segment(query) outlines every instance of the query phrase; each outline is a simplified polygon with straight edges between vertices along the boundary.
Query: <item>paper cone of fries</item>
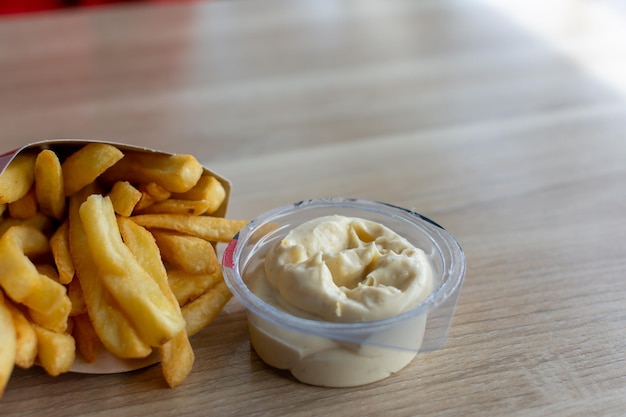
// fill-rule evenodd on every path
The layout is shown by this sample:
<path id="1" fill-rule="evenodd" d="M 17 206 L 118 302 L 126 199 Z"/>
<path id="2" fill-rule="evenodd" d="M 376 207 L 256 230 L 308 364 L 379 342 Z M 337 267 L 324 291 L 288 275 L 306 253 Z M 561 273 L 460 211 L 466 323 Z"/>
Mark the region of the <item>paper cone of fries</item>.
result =
<path id="1" fill-rule="evenodd" d="M 224 282 L 215 250 L 216 243 L 229 241 L 247 221 L 225 219 L 231 184 L 224 178 L 204 167 L 192 155 L 177 155 L 111 142 L 69 140 L 57 140 L 34 143 L 0 156 L 0 340 L 0 396 L 15 366 L 27 368 L 37 363 L 53 376 L 68 371 L 96 373 L 123 372 L 160 361 L 165 379 L 170 386 L 179 386 L 191 371 L 195 356 L 188 338 L 206 327 L 220 312 L 231 296 Z"/>

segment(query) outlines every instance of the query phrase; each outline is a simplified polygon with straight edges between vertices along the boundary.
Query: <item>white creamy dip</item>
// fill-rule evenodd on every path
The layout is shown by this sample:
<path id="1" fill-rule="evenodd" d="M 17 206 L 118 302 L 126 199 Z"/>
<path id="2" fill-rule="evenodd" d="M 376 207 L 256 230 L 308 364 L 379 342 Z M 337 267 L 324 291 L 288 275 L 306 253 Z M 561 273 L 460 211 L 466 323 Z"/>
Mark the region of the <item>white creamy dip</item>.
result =
<path id="1" fill-rule="evenodd" d="M 427 255 L 398 234 L 379 223 L 359 218 L 334 215 L 314 219 L 297 226 L 266 252 L 256 265 L 246 271 L 245 280 L 249 289 L 261 299 L 290 314 L 312 320 L 347 323 L 371 321 L 391 317 L 407 311 L 421 303 L 433 290 L 433 272 Z M 338 341 L 288 330 L 252 316 L 249 321 L 251 341 L 259 356 L 271 366 L 290 370 L 301 382 L 326 386 L 353 386 L 380 380 L 401 369 L 413 359 L 422 341 L 426 316 L 418 315 L 411 323 L 403 337 L 411 339 L 412 350 L 400 350 Z"/>

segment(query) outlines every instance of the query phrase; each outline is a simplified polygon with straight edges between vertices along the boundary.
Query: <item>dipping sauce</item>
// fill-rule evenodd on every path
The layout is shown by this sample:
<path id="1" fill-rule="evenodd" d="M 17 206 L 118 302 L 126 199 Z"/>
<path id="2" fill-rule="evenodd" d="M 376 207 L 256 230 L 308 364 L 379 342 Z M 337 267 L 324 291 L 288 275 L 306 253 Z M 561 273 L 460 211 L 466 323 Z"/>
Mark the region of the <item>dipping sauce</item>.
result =
<path id="1" fill-rule="evenodd" d="M 418 305 L 432 293 L 434 284 L 432 267 L 426 254 L 403 237 L 379 223 L 356 217 L 332 215 L 312 219 L 296 227 L 259 257 L 255 265 L 247 270 L 244 278 L 250 291 L 268 303 L 292 315 L 316 321 L 348 323 L 372 321 L 392 317 L 407 311 Z M 426 314 L 416 316 L 411 326 L 412 350 L 403 350 L 334 340 L 316 335 L 300 333 L 251 317 L 249 321 L 251 341 L 259 356 L 269 365 L 282 369 L 289 369 L 296 378 L 305 383 L 326 386 L 356 386 L 380 380 L 403 368 L 413 359 L 419 349 L 423 336 Z"/>

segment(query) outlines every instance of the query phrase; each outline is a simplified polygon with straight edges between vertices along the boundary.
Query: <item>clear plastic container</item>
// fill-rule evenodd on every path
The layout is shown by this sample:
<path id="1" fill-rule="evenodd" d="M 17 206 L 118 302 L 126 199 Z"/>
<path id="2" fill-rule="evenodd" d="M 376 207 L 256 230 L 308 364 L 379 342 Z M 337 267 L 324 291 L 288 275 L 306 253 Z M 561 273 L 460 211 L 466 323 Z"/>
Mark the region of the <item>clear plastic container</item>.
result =
<path id="1" fill-rule="evenodd" d="M 251 343 L 258 355 L 270 366 L 290 370 L 296 379 L 307 384 L 336 387 L 361 385 L 383 379 L 406 366 L 420 352 L 435 350 L 443 344 L 447 337 L 465 273 L 465 257 L 460 245 L 451 234 L 434 222 L 410 210 L 383 203 L 361 200 L 336 198 L 303 201 L 266 212 L 250 222 L 226 247 L 222 261 L 225 279 L 234 296 L 247 310 Z M 351 217 L 357 217 L 381 223 L 400 235 L 427 254 L 433 270 L 434 290 L 423 302 L 410 310 L 392 317 L 375 321 L 342 323 L 312 320 L 292 315 L 264 301 L 251 292 L 246 284 L 246 277 L 250 269 L 263 260 L 268 249 L 285 236 L 290 230 L 311 219 L 334 214 Z"/>

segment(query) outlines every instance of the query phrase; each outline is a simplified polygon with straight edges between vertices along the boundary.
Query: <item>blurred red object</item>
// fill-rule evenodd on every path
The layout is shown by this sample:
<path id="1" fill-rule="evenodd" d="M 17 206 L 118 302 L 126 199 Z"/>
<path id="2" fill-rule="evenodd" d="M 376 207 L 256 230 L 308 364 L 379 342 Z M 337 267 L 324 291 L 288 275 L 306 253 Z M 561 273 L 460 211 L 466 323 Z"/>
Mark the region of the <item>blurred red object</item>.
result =
<path id="1" fill-rule="evenodd" d="M 85 6 L 95 6 L 119 3 L 127 3 L 143 1 L 152 1 L 150 0 L 0 0 L 0 15 L 16 14 L 43 11 L 48 11 L 58 9 Z M 157 2 L 168 2 L 168 0 L 151 0 Z M 181 0 L 169 0 L 169 2 L 179 1 Z"/>

